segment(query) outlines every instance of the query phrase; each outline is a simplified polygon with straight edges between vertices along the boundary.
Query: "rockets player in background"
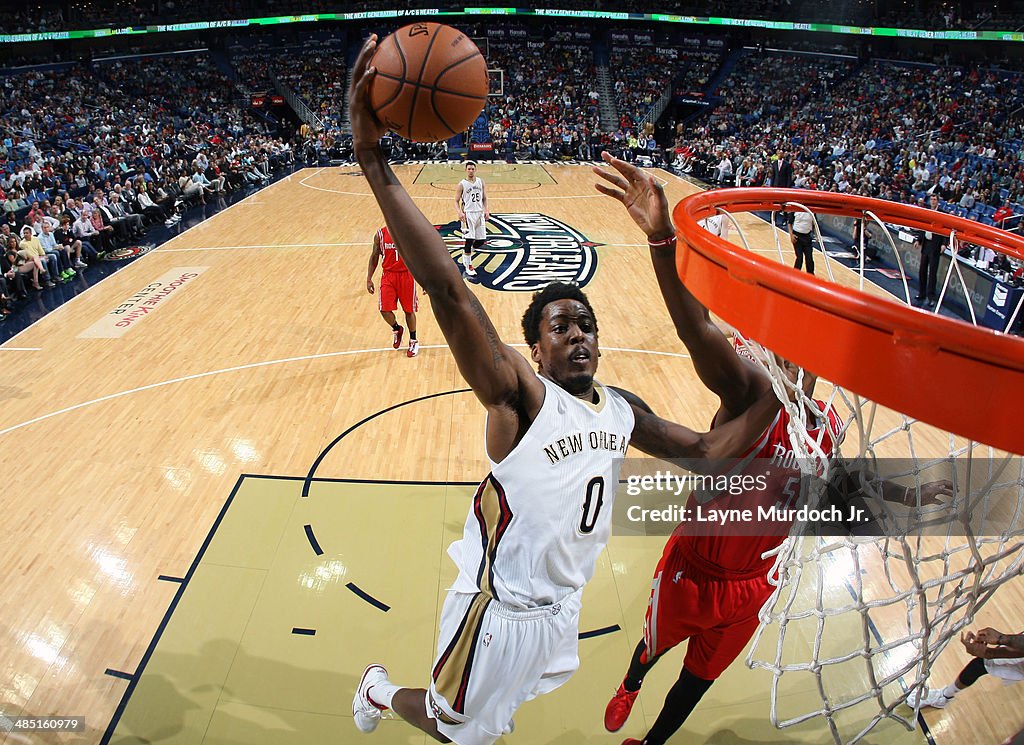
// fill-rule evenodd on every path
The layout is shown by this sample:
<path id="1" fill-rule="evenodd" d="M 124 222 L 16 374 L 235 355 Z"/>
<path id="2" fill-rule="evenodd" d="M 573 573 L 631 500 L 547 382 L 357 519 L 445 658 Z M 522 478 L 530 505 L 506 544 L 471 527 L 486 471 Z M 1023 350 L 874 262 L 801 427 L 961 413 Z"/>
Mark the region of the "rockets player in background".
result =
<path id="1" fill-rule="evenodd" d="M 383 318 L 393 331 L 393 348 L 398 349 L 401 345 L 405 328 L 398 323 L 394 312 L 400 303 L 404 312 L 409 334 L 408 358 L 415 357 L 418 353 L 418 345 L 415 313 L 418 308 L 418 301 L 414 279 L 402 260 L 395 243 L 387 227 L 385 225 L 376 232 L 371 253 L 369 258 L 366 285 L 367 291 L 373 295 L 375 291 L 373 279 L 379 260 L 382 264 L 382 275 L 380 284 L 379 309 Z"/>
<path id="2" fill-rule="evenodd" d="M 636 647 L 625 677 L 605 710 L 605 729 L 617 731 L 625 724 L 646 674 L 664 653 L 684 640 L 689 640 L 681 674 L 669 692 L 655 724 L 642 740 L 627 738 L 622 745 L 662 745 L 677 731 L 708 689 L 742 651 L 758 626 L 757 613 L 774 590 L 767 580 L 774 559 L 762 559 L 764 553 L 777 547 L 787 535 L 788 523 L 764 526 L 766 535 L 749 535 L 763 527 L 756 525 L 747 530 L 694 530 L 682 522 L 669 539 L 655 573 L 642 639 Z M 652 175 L 604 153 L 602 157 L 615 171 L 593 169 L 605 181 L 597 183 L 597 190 L 622 202 L 635 222 L 647 234 L 653 264 L 661 292 L 680 340 L 685 344 L 701 382 L 719 397 L 720 404 L 711 428 L 725 425 L 742 414 L 772 386 L 764 367 L 738 351 L 679 279 L 675 262 L 676 237 L 664 191 Z M 790 415 L 784 407 L 743 456 L 739 469 L 752 463 L 763 472 L 771 469 L 767 487 L 725 497 L 725 506 L 793 508 L 800 492 L 800 471 L 791 465 L 811 452 L 795 453 L 787 433 Z M 817 376 L 803 370 L 801 399 L 807 411 L 808 433 L 828 459 L 843 435 L 843 420 L 830 405 L 812 398 Z M 918 495 L 909 488 L 882 481 L 882 497 L 888 501 L 913 505 Z M 945 481 L 921 485 L 921 504 L 935 503 L 952 485 Z M 798 381 L 800 367 L 775 356 L 793 384 Z M 798 403 L 796 390 L 790 396 Z M 721 231 L 704 226 L 717 235 Z"/>

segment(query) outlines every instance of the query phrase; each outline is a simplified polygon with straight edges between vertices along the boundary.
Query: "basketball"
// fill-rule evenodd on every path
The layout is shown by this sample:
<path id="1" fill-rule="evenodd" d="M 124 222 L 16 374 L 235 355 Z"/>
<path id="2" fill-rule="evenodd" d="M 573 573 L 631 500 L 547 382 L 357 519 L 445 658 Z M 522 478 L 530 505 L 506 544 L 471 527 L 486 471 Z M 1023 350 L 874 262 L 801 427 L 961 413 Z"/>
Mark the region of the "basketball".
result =
<path id="1" fill-rule="evenodd" d="M 376 70 L 369 92 L 371 106 L 376 116 L 388 129 L 409 140 L 426 143 L 443 141 L 468 129 L 483 109 L 489 90 L 489 84 L 486 61 L 475 43 L 463 33 L 449 26 L 431 22 L 410 24 L 394 32 L 380 42 L 370 63 Z"/>

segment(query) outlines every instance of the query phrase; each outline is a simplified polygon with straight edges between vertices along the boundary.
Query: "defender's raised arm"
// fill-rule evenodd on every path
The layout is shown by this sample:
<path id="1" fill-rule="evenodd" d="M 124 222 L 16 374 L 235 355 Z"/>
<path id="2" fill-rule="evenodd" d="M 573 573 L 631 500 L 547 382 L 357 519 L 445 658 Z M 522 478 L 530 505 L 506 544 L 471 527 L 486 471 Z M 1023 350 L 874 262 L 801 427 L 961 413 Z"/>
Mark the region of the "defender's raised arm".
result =
<path id="1" fill-rule="evenodd" d="M 606 182 L 595 184 L 599 191 L 620 201 L 630 216 L 648 237 L 652 262 L 662 296 L 678 335 L 692 357 L 696 371 L 704 385 L 720 397 L 728 418 L 738 415 L 753 404 L 770 385 L 766 376 L 753 364 L 737 355 L 728 339 L 710 317 L 709 311 L 693 296 L 680 280 L 675 265 L 675 232 L 663 188 L 651 173 L 615 158 L 606 152 L 601 155 L 615 171 L 593 168 L 594 172 Z"/>

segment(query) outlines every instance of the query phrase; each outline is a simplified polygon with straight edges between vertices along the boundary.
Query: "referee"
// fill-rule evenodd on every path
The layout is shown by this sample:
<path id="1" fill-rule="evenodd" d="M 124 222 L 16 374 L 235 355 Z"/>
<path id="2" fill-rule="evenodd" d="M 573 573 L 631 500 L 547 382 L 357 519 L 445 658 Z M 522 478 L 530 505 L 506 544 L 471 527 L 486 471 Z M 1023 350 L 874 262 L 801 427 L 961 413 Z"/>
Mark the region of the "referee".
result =
<path id="1" fill-rule="evenodd" d="M 789 232 L 796 256 L 794 265 L 797 270 L 801 269 L 806 259 L 806 271 L 810 274 L 814 275 L 814 265 L 811 233 L 813 229 L 813 217 L 810 213 L 801 210 L 794 213 L 793 218 L 789 225 Z"/>

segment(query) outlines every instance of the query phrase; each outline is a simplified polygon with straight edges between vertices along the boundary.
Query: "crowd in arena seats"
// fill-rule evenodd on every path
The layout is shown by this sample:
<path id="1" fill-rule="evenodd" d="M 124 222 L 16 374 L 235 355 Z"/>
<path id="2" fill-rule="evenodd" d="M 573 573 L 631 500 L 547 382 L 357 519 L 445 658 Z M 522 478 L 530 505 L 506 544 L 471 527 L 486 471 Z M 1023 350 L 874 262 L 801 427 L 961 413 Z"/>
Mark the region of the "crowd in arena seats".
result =
<path id="1" fill-rule="evenodd" d="M 38 289 L 66 280 L 106 252 L 140 238 L 151 224 L 175 225 L 188 205 L 252 184 L 266 183 L 275 168 L 284 168 L 292 159 L 291 144 L 268 132 L 262 121 L 234 104 L 232 83 L 217 71 L 205 55 L 180 55 L 11 74 L 0 88 L 0 123 L 5 131 L 0 147 L 0 189 L 5 241 L 12 234 L 23 239 L 4 256 L 3 308 L 28 287 Z M 48 257 L 33 255 L 34 241 L 40 239 Z M 52 252 L 47 230 L 61 238 Z"/>
<path id="2" fill-rule="evenodd" d="M 726 102 L 696 127 L 676 138 L 676 168 L 722 185 L 762 185 L 770 182 L 771 164 L 783 152 L 793 159 L 793 186 L 858 194 L 925 206 L 931 193 L 940 196 L 940 209 L 991 224 L 998 222 L 995 209 L 1003 206 L 1010 215 L 1024 214 L 1024 120 L 1016 104 L 1024 94 L 1024 76 L 991 69 L 912 65 L 883 61 L 868 62 L 854 72 L 848 63 L 827 58 L 801 58 L 765 54 L 738 65 L 724 91 Z M 797 81 L 805 81 L 801 89 L 793 90 Z"/>
<path id="3" fill-rule="evenodd" d="M 327 130 L 339 131 L 345 114 L 348 73 L 342 54 L 321 48 L 275 57 L 271 69 L 281 82 L 295 92 L 321 121 Z"/>
<path id="4" fill-rule="evenodd" d="M 231 65 L 235 70 L 242 85 L 253 91 L 266 92 L 274 89 L 271 77 L 272 71 L 272 64 L 276 55 L 267 49 L 256 52 L 232 54 L 231 59 Z"/>
<path id="5" fill-rule="evenodd" d="M 620 128 L 624 131 L 637 131 L 641 122 L 648 117 L 652 107 L 672 85 L 684 90 L 703 92 L 709 83 L 711 76 L 721 67 L 722 59 L 720 53 L 698 51 L 676 50 L 677 56 L 675 60 L 667 59 L 663 51 L 641 48 L 624 49 L 612 48 L 609 68 L 613 81 Z"/>
<path id="6" fill-rule="evenodd" d="M 509 150 L 518 157 L 528 159 L 593 158 L 593 146 L 600 141 L 601 135 L 593 49 L 588 45 L 548 42 L 532 48 L 491 44 L 488 62 L 490 68 L 504 70 L 504 88 L 502 97 L 493 97 L 487 108 L 491 138 L 499 152 Z"/>
<path id="7" fill-rule="evenodd" d="M 854 70 L 855 60 L 836 57 L 810 57 L 794 55 L 758 54 L 752 53 L 742 58 L 729 76 L 715 93 L 724 99 L 713 111 L 707 125 L 722 134 L 730 134 L 742 128 L 770 123 L 797 121 L 792 118 L 805 103 L 829 97 L 832 90 Z"/>
<path id="8" fill-rule="evenodd" d="M 936 193 L 944 209 L 995 224 L 997 207 L 1024 215 L 1024 119 L 1016 103 L 1024 98 L 1024 76 L 994 69 L 860 61 L 851 57 L 750 50 L 714 92 L 709 114 L 678 130 L 669 157 L 678 169 L 725 186 L 770 184 L 773 160 L 785 152 L 794 160 L 793 186 L 849 192 L 920 204 Z M 30 213 L 32 233 L 41 232 L 40 212 L 59 231 L 61 217 L 69 217 L 71 242 L 64 257 L 14 257 L 14 278 L 52 282 L 155 221 L 171 222 L 184 204 L 202 201 L 208 194 L 266 182 L 274 168 L 286 166 L 300 141 L 285 142 L 242 101 L 234 84 L 204 53 L 93 62 L 7 75 L 0 85 L 0 120 L 7 135 L 0 139 L 0 206 L 16 238 Z M 652 46 L 610 52 L 609 69 L 621 118 L 611 132 L 602 131 L 595 55 L 606 36 L 585 43 L 556 25 L 546 37 L 491 39 L 488 67 L 504 71 L 504 92 L 488 102 L 489 133 L 497 150 L 522 159 L 597 159 L 604 148 L 624 158 L 658 163 L 663 149 L 642 123 L 652 102 L 674 83 L 677 90 L 705 92 L 724 58 L 718 53 L 681 51 L 674 64 Z M 317 44 L 300 51 L 276 48 L 231 57 L 240 79 L 253 89 L 268 89 L 272 74 L 303 98 L 327 125 L 325 132 L 303 132 L 301 154 L 313 160 L 346 158 L 342 124 L 347 73 L 343 52 Z M 391 142 L 397 157 L 444 157 L 443 148 L 414 146 Z M 486 26 L 467 24 L 470 35 L 486 34 Z M 353 45 L 362 33 L 347 33 Z"/>
<path id="9" fill-rule="evenodd" d="M 624 130 L 635 129 L 651 108 L 669 87 L 672 80 L 672 68 L 666 64 L 664 57 L 653 50 L 638 48 L 627 49 L 613 48 L 610 57 L 610 70 L 614 81 L 615 101 L 620 120 L 620 127 Z"/>
<path id="10" fill-rule="evenodd" d="M 318 119 L 322 133 L 336 136 L 341 130 L 345 113 L 348 75 L 341 39 L 325 36 L 309 47 L 266 48 L 255 51 L 236 50 L 231 56 L 231 63 L 243 88 L 255 92 L 274 92 L 273 77 L 297 95 Z"/>

